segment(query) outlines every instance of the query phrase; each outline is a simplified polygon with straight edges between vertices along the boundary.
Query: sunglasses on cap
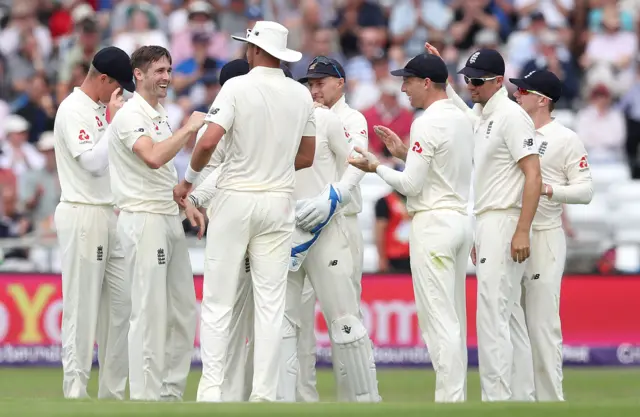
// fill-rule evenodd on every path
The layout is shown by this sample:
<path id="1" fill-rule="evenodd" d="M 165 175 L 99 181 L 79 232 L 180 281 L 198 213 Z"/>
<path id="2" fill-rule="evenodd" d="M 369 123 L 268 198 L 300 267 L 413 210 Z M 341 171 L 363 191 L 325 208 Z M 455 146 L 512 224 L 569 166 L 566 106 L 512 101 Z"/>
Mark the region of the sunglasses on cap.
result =
<path id="1" fill-rule="evenodd" d="M 470 78 L 466 76 L 464 76 L 464 80 L 466 84 L 471 84 L 474 86 L 478 87 L 484 85 L 486 81 L 489 81 L 494 80 L 498 78 L 498 76 L 496 76 L 488 78 Z"/>
<path id="2" fill-rule="evenodd" d="M 517 90 L 520 95 L 527 95 L 532 94 L 537 95 L 541 97 L 546 98 L 552 101 L 552 99 L 547 96 L 536 91 L 524 89 L 524 88 L 519 87 Z"/>
<path id="3" fill-rule="evenodd" d="M 331 65 L 336 72 L 339 76 L 339 78 L 344 78 L 344 76 L 336 66 L 329 58 L 322 56 L 318 56 L 313 60 L 309 66 L 311 67 L 313 65 L 318 64 L 327 65 Z"/>

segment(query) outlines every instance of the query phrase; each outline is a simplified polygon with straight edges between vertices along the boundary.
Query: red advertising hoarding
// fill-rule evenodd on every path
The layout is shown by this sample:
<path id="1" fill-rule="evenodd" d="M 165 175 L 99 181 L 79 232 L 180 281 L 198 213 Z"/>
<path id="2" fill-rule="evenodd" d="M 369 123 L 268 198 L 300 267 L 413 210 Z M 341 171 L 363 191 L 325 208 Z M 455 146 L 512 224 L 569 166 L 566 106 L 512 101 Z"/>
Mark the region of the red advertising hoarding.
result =
<path id="1" fill-rule="evenodd" d="M 640 276 L 568 276 L 563 282 L 562 291 L 561 312 L 565 345 L 565 360 L 577 363 L 612 364 L 640 364 Z M 0 275 L 0 364 L 35 364 L 59 362 L 60 327 L 62 307 L 60 275 L 14 274 Z M 429 362 L 417 321 L 411 278 L 406 275 L 373 275 L 364 277 L 362 304 L 366 325 L 377 348 L 376 356 L 383 364 L 412 364 Z M 467 287 L 468 338 L 470 349 L 470 363 L 474 363 L 476 339 L 475 324 L 476 296 L 476 279 L 469 276 Z M 316 332 L 318 337 L 319 361 L 328 360 L 324 356 L 329 342 L 324 321 L 317 306 Z M 195 277 L 198 301 L 202 292 L 202 277 Z M 596 359 L 603 348 L 609 353 L 600 360 Z M 195 348 L 193 361 L 198 362 L 199 354 Z M 198 334 L 194 346 L 199 347 Z"/>

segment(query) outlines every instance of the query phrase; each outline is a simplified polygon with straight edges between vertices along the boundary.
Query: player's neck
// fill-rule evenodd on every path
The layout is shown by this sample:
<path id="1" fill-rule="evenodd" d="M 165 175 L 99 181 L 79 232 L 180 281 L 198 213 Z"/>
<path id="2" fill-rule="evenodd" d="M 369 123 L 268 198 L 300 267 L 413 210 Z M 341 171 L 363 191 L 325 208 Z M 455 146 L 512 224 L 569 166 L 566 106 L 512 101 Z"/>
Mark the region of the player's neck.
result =
<path id="1" fill-rule="evenodd" d="M 530 115 L 534 123 L 535 129 L 537 130 L 550 123 L 553 119 L 551 116 L 549 111 L 545 109 L 540 109 Z"/>
<path id="2" fill-rule="evenodd" d="M 80 87 L 80 90 L 85 94 L 93 101 L 96 103 L 100 103 L 99 94 L 96 88 L 93 87 L 89 78 L 85 78 L 83 82 Z"/>
<path id="3" fill-rule="evenodd" d="M 136 91 L 151 107 L 155 108 L 157 107 L 159 102 L 158 98 L 153 96 L 154 95 L 150 93 L 142 90 L 136 90 Z"/>
<path id="4" fill-rule="evenodd" d="M 448 97 L 446 91 L 437 91 L 425 98 L 425 101 L 422 108 L 426 110 L 428 108 L 434 103 L 438 101 L 448 99 Z"/>

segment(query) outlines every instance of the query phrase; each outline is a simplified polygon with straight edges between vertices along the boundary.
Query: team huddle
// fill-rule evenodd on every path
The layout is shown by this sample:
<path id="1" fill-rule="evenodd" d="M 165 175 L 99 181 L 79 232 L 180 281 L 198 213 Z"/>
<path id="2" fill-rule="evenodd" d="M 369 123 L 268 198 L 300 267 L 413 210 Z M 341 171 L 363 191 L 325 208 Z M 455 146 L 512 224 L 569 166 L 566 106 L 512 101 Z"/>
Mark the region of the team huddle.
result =
<path id="1" fill-rule="evenodd" d="M 468 256 L 477 267 L 478 288 L 477 335 L 483 401 L 562 401 L 562 338 L 558 303 L 567 247 L 561 221 L 563 204 L 588 204 L 593 193 L 585 148 L 575 134 L 550 116 L 561 94 L 560 81 L 551 72 L 539 71 L 511 81 L 518 89 L 512 102 L 504 86 L 504 59 L 494 50 L 475 51 L 461 71 L 475 106 L 471 110 L 448 84 L 447 67 L 432 45 L 391 75 L 403 78 L 402 90 L 415 108 L 425 110 L 413 121 L 408 145 L 384 125 L 373 128 L 393 156 L 406 161 L 402 173 L 385 166 L 368 150 L 367 120 L 345 102 L 345 72 L 339 61 L 316 56 L 302 79 L 296 81 L 282 64 L 300 61 L 302 54 L 287 48 L 288 29 L 278 23 L 261 21 L 236 40 L 247 43 L 246 60 L 230 61 L 220 70 L 220 90 L 207 114 L 194 112 L 180 130 L 172 131 L 160 100 L 166 98 L 173 68 L 169 51 L 159 46 L 141 46 L 131 56 L 112 46 L 97 52 L 85 81 L 61 103 L 54 126 L 55 146 L 62 195 L 54 217 L 62 254 L 63 307 L 62 330 L 63 391 L 65 398 L 86 398 L 95 341 L 98 345 L 99 398 L 124 399 L 128 379 L 131 400 L 178 401 L 184 397 L 197 325 L 200 330 L 202 374 L 197 393 L 197 402 L 318 402 L 315 371 L 315 307 L 317 299 L 328 326 L 338 401 L 381 402 L 373 349 L 360 308 L 364 240 L 356 218 L 363 208 L 359 185 L 366 172 L 374 173 L 406 197 L 411 218 L 410 259 L 419 324 L 436 372 L 436 402 L 461 402 L 467 397 L 467 330 L 465 282 Z M 186 218 L 204 234 L 203 208 L 207 215 L 204 283 L 199 324 L 191 264 L 182 222 Z M 197 140 L 183 181 L 179 182 L 173 160 L 189 139 Z M 467 212 L 473 176 L 475 226 Z M 134 93 L 125 103 L 121 89 Z"/>

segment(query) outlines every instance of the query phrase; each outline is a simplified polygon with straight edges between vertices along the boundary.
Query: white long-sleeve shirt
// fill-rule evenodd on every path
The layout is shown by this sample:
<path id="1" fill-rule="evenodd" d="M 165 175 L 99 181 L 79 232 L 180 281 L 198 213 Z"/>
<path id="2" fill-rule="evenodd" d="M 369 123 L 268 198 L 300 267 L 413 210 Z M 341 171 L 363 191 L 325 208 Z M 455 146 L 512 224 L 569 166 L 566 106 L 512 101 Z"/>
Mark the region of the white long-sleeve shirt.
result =
<path id="1" fill-rule="evenodd" d="M 563 209 L 563 204 L 587 204 L 591 201 L 593 193 L 591 173 L 588 161 L 587 151 L 576 133 L 567 128 L 557 121 L 554 120 L 535 131 L 539 149 L 542 179 L 544 183 L 552 186 L 553 192 L 551 199 L 542 195 L 532 226 L 534 230 L 545 230 L 563 226 L 561 217 Z"/>
<path id="2" fill-rule="evenodd" d="M 407 210 L 411 214 L 421 211 L 444 209 L 455 210 L 467 216 L 473 158 L 473 123 L 450 99 L 437 101 L 427 108 L 411 125 L 410 144 L 411 148 L 408 153 L 404 172 L 399 172 L 380 164 L 376 172 L 386 182 L 401 193 L 407 196 Z"/>

